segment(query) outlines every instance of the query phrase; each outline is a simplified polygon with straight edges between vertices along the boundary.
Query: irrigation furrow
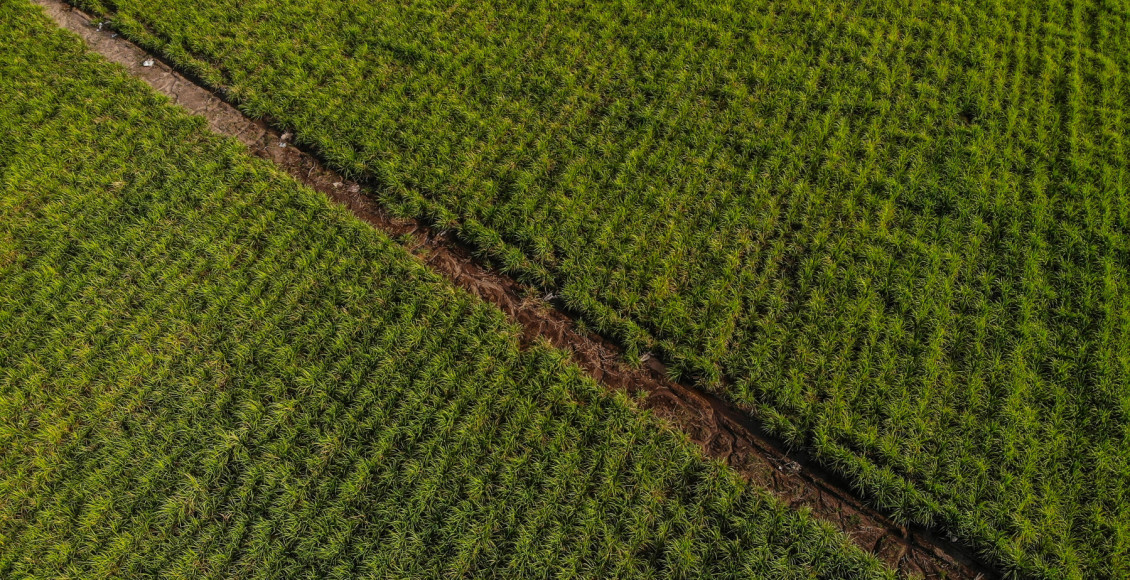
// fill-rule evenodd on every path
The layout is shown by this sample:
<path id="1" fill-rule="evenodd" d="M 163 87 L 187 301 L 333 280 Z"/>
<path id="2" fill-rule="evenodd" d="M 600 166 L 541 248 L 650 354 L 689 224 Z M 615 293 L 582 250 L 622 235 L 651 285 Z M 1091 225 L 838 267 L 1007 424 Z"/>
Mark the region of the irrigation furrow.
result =
<path id="1" fill-rule="evenodd" d="M 92 50 L 117 63 L 189 111 L 206 118 L 212 131 L 238 139 L 257 155 L 274 162 L 298 180 L 350 209 L 355 215 L 403 243 L 406 249 L 458 286 L 497 306 L 522 328 L 525 345 L 541 339 L 571 353 L 576 363 L 605 387 L 646 395 L 639 404 L 683 431 L 710 456 L 724 461 L 753 483 L 767 489 L 795 508 L 803 508 L 847 534 L 857 545 L 906 575 L 968 579 L 996 577 L 971 552 L 922 526 L 901 526 L 857 497 L 843 479 L 821 467 L 815 459 L 802 451 L 792 450 L 715 395 L 668 379 L 664 363 L 650 357 L 636 368 L 625 363 L 622 348 L 601 336 L 580 330 L 574 319 L 551 300 L 536 298 L 531 289 L 481 264 L 468 248 L 450 234 L 414 220 L 391 217 L 365 193 L 365 186 L 325 167 L 318 159 L 290 143 L 290 133 L 279 133 L 262 120 L 251 120 L 223 99 L 61 0 L 35 0 L 58 25 L 79 35 Z"/>

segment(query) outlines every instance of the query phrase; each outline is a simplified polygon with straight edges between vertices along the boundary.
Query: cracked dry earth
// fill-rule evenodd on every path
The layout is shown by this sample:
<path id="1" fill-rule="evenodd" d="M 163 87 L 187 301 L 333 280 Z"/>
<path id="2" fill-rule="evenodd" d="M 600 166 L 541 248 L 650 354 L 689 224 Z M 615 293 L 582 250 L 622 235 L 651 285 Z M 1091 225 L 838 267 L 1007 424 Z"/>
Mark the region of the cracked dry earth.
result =
<path id="1" fill-rule="evenodd" d="M 358 217 L 404 243 L 405 248 L 456 285 L 497 306 L 522 328 L 524 345 L 542 339 L 569 352 L 576 363 L 605 387 L 638 395 L 638 405 L 683 431 L 710 456 L 725 461 L 752 483 L 767 489 L 781 500 L 835 526 L 862 548 L 906 576 L 964 579 L 994 578 L 998 575 L 976 561 L 970 551 L 921 526 L 901 526 L 857 498 L 842 479 L 823 469 L 805 453 L 792 451 L 752 422 L 748 415 L 732 407 L 714 395 L 668 379 L 664 364 L 649 356 L 638 369 L 625 364 L 621 348 L 602 337 L 579 330 L 573 318 L 547 301 L 533 297 L 531 289 L 478 263 L 469 249 L 449 235 L 414 220 L 392 218 L 366 194 L 363 185 L 346 179 L 290 143 L 291 133 L 274 131 L 265 121 L 251 119 L 210 91 L 198 85 L 84 13 L 59 0 L 35 0 L 58 25 L 79 35 L 92 50 L 119 64 L 190 112 L 205 117 L 212 131 L 239 139 L 256 155 L 271 160 L 301 182 L 347 207 Z"/>

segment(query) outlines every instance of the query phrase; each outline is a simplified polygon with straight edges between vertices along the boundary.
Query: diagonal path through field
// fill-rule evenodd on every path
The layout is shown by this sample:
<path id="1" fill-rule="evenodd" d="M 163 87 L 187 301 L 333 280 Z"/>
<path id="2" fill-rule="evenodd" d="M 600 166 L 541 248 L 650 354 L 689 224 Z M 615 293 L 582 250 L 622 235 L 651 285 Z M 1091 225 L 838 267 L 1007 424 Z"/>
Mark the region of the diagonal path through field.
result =
<path id="1" fill-rule="evenodd" d="M 805 509 L 836 526 L 860 546 L 902 573 L 954 578 L 982 578 L 994 576 L 967 551 L 921 526 L 900 526 L 856 497 L 843 480 L 821 468 L 806 453 L 793 451 L 716 396 L 668 379 L 665 366 L 654 357 L 647 357 L 637 369 L 624 363 L 623 349 L 604 338 L 580 329 L 571 316 L 557 307 L 551 297 L 535 297 L 528 287 L 484 266 L 448 232 L 439 231 L 411 219 L 393 218 L 365 194 L 363 185 L 326 168 L 318 159 L 289 143 L 290 135 L 273 130 L 267 123 L 248 118 L 218 96 L 191 81 L 145 51 L 97 23 L 87 15 L 58 0 L 35 0 L 57 24 L 79 35 L 95 51 L 126 68 L 130 72 L 193 113 L 205 117 L 212 131 L 238 139 L 258 156 L 272 160 L 298 180 L 350 209 L 358 217 L 396 238 L 433 270 L 499 308 L 523 329 L 526 344 L 542 340 L 569 352 L 581 367 L 607 388 L 648 395 L 639 399 L 640 406 L 676 425 L 712 457 L 725 461 L 751 481 L 770 490 L 794 507 Z"/>

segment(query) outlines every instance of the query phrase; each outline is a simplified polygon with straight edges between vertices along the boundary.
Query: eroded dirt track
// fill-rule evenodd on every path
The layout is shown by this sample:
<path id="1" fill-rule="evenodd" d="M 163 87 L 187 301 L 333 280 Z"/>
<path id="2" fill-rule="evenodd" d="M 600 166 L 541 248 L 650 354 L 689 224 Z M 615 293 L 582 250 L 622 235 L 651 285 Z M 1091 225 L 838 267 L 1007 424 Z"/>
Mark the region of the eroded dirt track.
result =
<path id="1" fill-rule="evenodd" d="M 832 523 L 860 546 L 903 574 L 939 578 L 989 578 L 997 576 L 975 560 L 968 551 L 921 527 L 902 527 L 861 501 L 840 478 L 826 471 L 804 453 L 791 451 L 756 425 L 748 416 L 711 394 L 669 380 L 663 363 L 651 357 L 637 369 L 625 364 L 621 348 L 602 337 L 580 331 L 573 318 L 513 280 L 481 265 L 467 248 L 451 236 L 416 221 L 389 217 L 364 191 L 362 184 L 347 180 L 289 142 L 290 134 L 277 132 L 262 121 L 252 120 L 209 90 L 198 85 L 80 11 L 59 0 L 35 0 L 60 26 L 80 35 L 93 50 L 117 63 L 192 113 L 205 117 L 214 132 L 237 138 L 259 156 L 271 160 L 307 186 L 321 192 L 389 235 L 402 236 L 406 248 L 434 270 L 468 291 L 497 306 L 522 327 L 525 344 L 541 339 L 572 353 L 575 362 L 604 386 L 635 394 L 646 393 L 639 404 L 683 431 L 710 456 L 723 460 L 755 484 L 764 487 L 795 508 L 807 508 L 815 517 Z"/>

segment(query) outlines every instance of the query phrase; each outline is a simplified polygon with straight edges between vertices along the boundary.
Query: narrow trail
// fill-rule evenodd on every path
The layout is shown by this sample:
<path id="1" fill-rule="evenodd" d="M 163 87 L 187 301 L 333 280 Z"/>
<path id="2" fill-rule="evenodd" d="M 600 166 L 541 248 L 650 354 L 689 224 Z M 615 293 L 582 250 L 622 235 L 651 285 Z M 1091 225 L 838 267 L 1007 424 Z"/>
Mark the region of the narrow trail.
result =
<path id="1" fill-rule="evenodd" d="M 788 449 L 782 441 L 770 435 L 747 415 L 712 394 L 668 379 L 665 366 L 655 358 L 646 359 L 638 369 L 625 364 L 621 348 L 603 337 L 580 331 L 573 318 L 545 300 L 530 297 L 530 289 L 480 264 L 471 251 L 452 236 L 414 220 L 391 217 L 365 193 L 362 185 L 326 168 L 319 160 L 289 143 L 290 134 L 275 131 L 264 122 L 250 119 L 208 89 L 194 83 L 154 56 L 102 26 L 95 19 L 60 0 L 33 0 L 61 27 L 78 34 L 92 50 L 117 63 L 190 112 L 205 117 L 212 131 L 239 139 L 257 156 L 269 159 L 304 184 L 350 209 L 355 215 L 393 237 L 404 236 L 406 249 L 458 286 L 497 306 L 523 329 L 524 346 L 541 339 L 572 353 L 573 361 L 604 386 L 634 394 L 647 393 L 638 404 L 687 434 L 707 455 L 724 461 L 754 484 L 769 490 L 779 499 L 837 527 L 863 549 L 906 576 L 963 579 L 996 578 L 997 574 L 977 561 L 972 552 L 921 526 L 900 526 L 858 498 L 842 478 L 826 470 L 806 453 Z"/>

